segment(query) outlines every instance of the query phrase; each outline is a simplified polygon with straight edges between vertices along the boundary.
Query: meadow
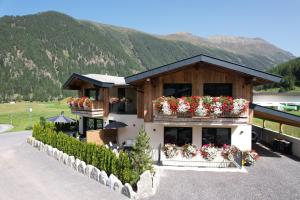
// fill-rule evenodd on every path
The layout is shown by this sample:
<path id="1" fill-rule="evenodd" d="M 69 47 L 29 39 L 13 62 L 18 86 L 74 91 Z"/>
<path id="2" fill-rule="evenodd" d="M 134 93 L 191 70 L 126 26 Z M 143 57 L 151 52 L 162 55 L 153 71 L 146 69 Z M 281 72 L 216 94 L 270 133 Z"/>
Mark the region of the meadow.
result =
<path id="1" fill-rule="evenodd" d="M 0 124 L 11 124 L 15 127 L 9 131 L 18 131 L 28 129 L 33 125 L 39 121 L 40 117 L 44 117 L 46 118 L 55 116 L 60 115 L 63 110 L 65 116 L 72 117 L 70 118 L 76 119 L 75 115 L 71 114 L 70 108 L 68 106 L 65 101 L 57 101 L 53 102 L 17 102 L 14 104 L 5 103 L 0 105 Z M 31 113 L 29 112 L 30 108 L 33 109 Z"/>

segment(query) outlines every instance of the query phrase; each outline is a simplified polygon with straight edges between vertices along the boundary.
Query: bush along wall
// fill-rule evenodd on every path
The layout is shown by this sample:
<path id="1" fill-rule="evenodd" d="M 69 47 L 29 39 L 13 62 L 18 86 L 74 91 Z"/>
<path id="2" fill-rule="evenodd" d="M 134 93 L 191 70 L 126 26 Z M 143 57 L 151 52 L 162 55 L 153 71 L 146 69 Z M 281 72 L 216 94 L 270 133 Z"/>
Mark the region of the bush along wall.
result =
<path id="1" fill-rule="evenodd" d="M 102 145 L 103 146 L 81 142 L 76 139 L 65 134 L 61 132 L 56 132 L 55 127 L 51 124 L 36 124 L 33 128 L 32 136 L 37 140 L 44 143 L 52 146 L 52 147 L 64 152 L 65 153 L 85 162 L 87 164 L 95 166 L 97 168 L 106 172 L 109 177 L 112 174 L 116 175 L 120 180 L 124 184 L 129 182 L 134 188 L 138 180 L 136 177 L 138 176 L 134 170 L 129 157 L 126 152 L 121 151 L 118 156 L 111 150 Z"/>

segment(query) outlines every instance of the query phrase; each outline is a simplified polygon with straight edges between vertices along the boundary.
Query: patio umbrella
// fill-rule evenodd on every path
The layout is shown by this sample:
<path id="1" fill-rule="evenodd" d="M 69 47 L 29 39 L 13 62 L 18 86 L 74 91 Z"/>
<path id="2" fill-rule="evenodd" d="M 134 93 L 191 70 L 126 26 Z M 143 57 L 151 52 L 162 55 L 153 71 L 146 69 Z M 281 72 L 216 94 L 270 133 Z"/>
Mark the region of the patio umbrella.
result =
<path id="1" fill-rule="evenodd" d="M 114 121 L 108 124 L 103 128 L 108 129 L 115 129 L 122 128 L 127 126 L 128 125 L 122 122 L 116 121 Z"/>
<path id="2" fill-rule="evenodd" d="M 75 122 L 75 120 L 67 117 L 65 115 L 64 117 L 64 112 L 61 112 L 61 115 L 53 117 L 47 118 L 48 121 L 56 123 L 65 123 L 63 124 L 67 123 L 71 123 Z"/>

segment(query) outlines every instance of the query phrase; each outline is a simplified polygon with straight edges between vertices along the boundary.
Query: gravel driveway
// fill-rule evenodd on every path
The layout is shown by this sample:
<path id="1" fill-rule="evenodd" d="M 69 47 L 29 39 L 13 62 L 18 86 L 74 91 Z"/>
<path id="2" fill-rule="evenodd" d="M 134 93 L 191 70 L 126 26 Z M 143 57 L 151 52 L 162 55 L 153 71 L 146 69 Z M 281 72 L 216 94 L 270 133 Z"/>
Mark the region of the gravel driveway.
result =
<path id="1" fill-rule="evenodd" d="M 44 153 L 37 150 L 26 143 L 26 138 L 32 133 L 25 130 L 24 132 L 0 134 L 0 199 L 7 200 L 78 200 L 88 199 L 89 200 L 98 199 L 108 200 L 129 199 L 124 196 L 116 192 L 110 190 L 106 187 L 74 171 L 50 157 Z"/>
<path id="2" fill-rule="evenodd" d="M 235 173 L 213 172 L 180 171 L 162 170 L 161 175 L 160 184 L 157 195 L 149 199 L 162 200 L 172 200 L 176 199 L 181 200 L 218 199 L 226 199 L 230 200 L 235 199 L 244 200 L 242 199 L 264 200 L 268 199 L 272 200 L 293 199 L 300 199 L 300 160 L 292 159 L 285 156 L 274 153 L 261 146 L 256 145 L 255 148 L 261 156 L 259 160 L 254 167 L 248 167 L 247 169 L 249 173 Z"/>

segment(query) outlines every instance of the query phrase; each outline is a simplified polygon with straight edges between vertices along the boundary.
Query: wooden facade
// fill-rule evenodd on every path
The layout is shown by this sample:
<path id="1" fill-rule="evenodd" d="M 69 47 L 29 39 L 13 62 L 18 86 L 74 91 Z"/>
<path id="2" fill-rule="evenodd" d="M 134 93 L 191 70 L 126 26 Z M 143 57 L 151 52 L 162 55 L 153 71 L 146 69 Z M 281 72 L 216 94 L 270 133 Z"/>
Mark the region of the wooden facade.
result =
<path id="1" fill-rule="evenodd" d="M 138 106 L 137 104 L 139 118 L 144 118 L 146 122 L 151 122 L 153 119 L 153 100 L 159 97 L 163 96 L 163 88 L 164 84 L 169 83 L 188 83 L 192 84 L 192 96 L 203 96 L 203 87 L 205 83 L 232 83 L 232 96 L 235 98 L 243 98 L 251 102 L 253 93 L 252 95 L 253 86 L 251 78 L 236 72 L 231 71 L 222 69 L 216 66 L 209 65 L 209 64 L 200 63 L 194 65 L 188 66 L 180 70 L 163 74 L 136 83 L 137 86 L 144 88 L 144 94 L 142 99 L 142 92 L 138 92 Z M 254 112 L 250 111 L 250 122 L 252 119 L 253 113 Z"/>

